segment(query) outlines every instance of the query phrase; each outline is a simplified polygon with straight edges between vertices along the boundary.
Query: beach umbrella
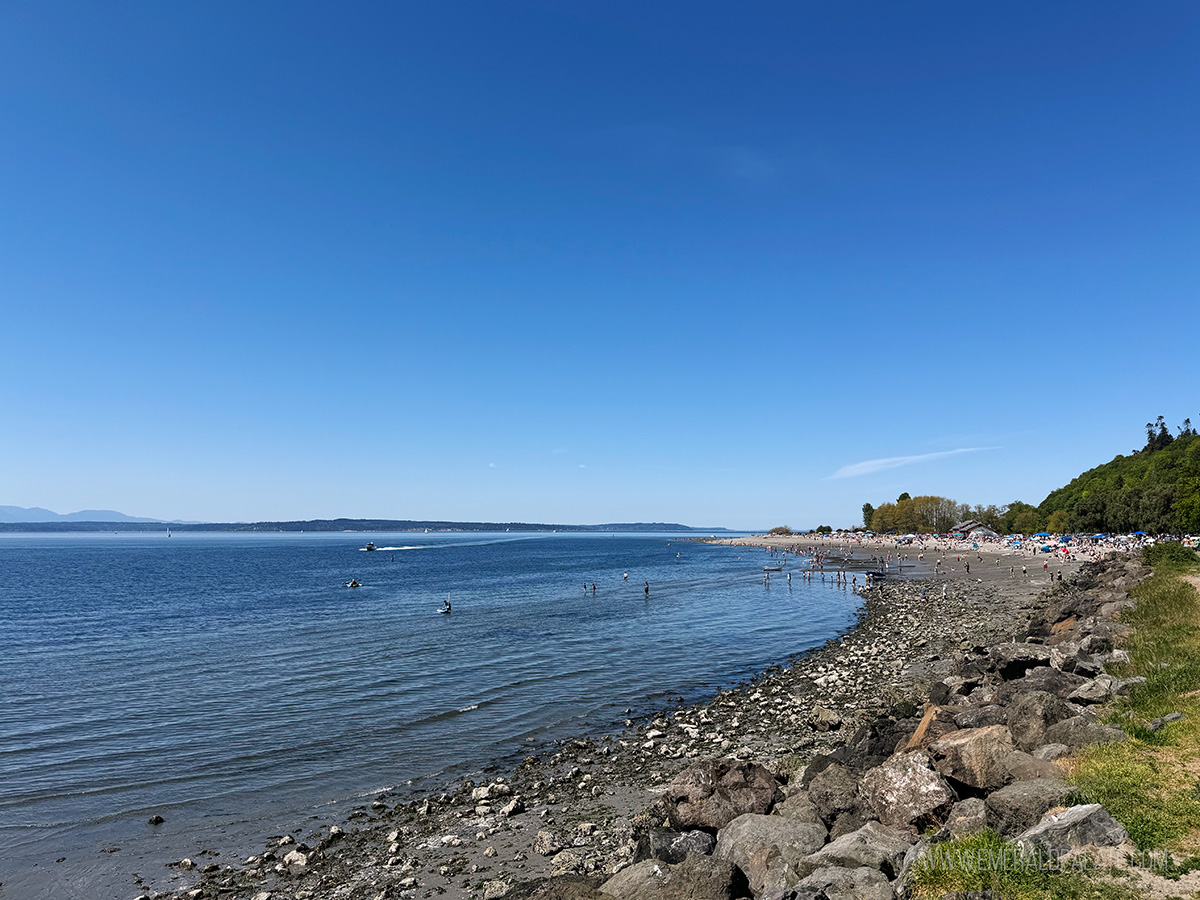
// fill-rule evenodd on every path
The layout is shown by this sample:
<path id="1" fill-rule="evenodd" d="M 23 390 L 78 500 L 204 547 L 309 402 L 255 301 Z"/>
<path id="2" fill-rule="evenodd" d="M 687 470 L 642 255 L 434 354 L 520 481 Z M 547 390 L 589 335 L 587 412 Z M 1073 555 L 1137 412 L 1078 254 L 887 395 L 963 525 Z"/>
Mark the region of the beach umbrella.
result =
<path id="1" fill-rule="evenodd" d="M 1141 531 L 1137 531 L 1132 533 L 1132 536 L 1147 536 L 1146 532 Z"/>
<path id="2" fill-rule="evenodd" d="M 1103 539 L 1107 537 L 1107 536 L 1108 535 L 1099 533 L 1094 535 L 1093 534 L 1092 539 Z"/>
<path id="3" fill-rule="evenodd" d="M 1050 533 L 1045 532 L 1041 532 L 1034 535 L 1034 537 L 1047 537 L 1051 536 Z"/>

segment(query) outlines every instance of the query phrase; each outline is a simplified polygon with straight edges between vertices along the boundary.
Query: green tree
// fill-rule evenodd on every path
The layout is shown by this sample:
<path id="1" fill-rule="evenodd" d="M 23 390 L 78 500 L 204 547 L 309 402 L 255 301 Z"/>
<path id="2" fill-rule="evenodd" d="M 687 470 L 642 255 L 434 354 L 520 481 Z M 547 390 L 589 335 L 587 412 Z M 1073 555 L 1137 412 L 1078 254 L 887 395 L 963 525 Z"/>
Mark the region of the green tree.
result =
<path id="1" fill-rule="evenodd" d="M 875 509 L 871 503 L 867 502 L 862 505 L 862 519 L 864 527 L 871 529 L 872 519 Z"/>
<path id="2" fill-rule="evenodd" d="M 1046 530 L 1053 533 L 1062 534 L 1067 533 L 1071 530 L 1070 525 L 1070 518 L 1068 514 L 1065 510 L 1058 510 L 1051 514 L 1046 523 Z"/>

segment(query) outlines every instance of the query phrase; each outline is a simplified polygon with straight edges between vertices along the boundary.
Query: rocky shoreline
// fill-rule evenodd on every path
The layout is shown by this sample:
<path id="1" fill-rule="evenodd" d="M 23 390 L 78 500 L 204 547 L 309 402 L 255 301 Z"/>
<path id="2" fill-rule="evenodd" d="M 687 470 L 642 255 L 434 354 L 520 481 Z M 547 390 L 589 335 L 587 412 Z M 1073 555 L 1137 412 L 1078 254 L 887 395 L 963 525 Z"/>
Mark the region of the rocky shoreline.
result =
<path id="1" fill-rule="evenodd" d="M 528 758 L 512 772 L 458 783 L 442 793 L 400 798 L 386 793 L 354 810 L 346 821 L 272 837 L 266 850 L 233 866 L 202 858 L 174 863 L 178 887 L 172 892 L 146 890 L 142 897 L 233 898 L 446 898 L 664 896 L 660 875 L 674 865 L 728 874 L 728 882 L 694 896 L 781 896 L 796 886 L 769 880 L 745 853 L 729 849 L 728 821 L 694 826 L 678 809 L 699 782 L 757 780 L 768 802 L 751 814 L 784 821 L 803 808 L 811 836 L 765 854 L 794 866 L 797 849 L 813 844 L 813 853 L 865 828 L 886 828 L 893 846 L 913 847 L 917 826 L 948 820 L 981 791 L 942 771 L 928 747 L 954 732 L 985 731 L 1014 753 L 1025 753 L 1013 772 L 1063 783 L 1052 762 L 1024 751 L 1030 739 L 1006 721 L 1014 700 L 1033 694 L 1053 696 L 1061 708 L 1044 701 L 1037 714 L 1075 720 L 1072 740 L 1102 735 L 1084 707 L 1111 693 L 1101 658 L 1112 650 L 1110 621 L 1128 586 L 1145 574 L 1132 559 L 1090 565 L 1068 582 L 1038 582 L 953 578 L 884 582 L 867 591 L 854 629 L 785 667 L 777 667 L 704 703 L 635 723 L 621 733 L 564 742 L 553 752 Z M 862 792 L 867 773 L 886 770 L 898 745 L 941 785 L 946 802 L 903 822 L 883 798 L 892 788 Z M 821 801 L 835 780 L 856 800 Z M 1092 695 L 1068 701 L 1062 678 L 1075 690 L 1087 680 Z M 1095 608 L 1063 628 L 1067 609 Z M 894 891 L 890 881 L 860 874 L 880 890 Z M 874 869 L 897 879 L 899 866 Z M 594 892 L 619 875 L 608 895 Z"/>

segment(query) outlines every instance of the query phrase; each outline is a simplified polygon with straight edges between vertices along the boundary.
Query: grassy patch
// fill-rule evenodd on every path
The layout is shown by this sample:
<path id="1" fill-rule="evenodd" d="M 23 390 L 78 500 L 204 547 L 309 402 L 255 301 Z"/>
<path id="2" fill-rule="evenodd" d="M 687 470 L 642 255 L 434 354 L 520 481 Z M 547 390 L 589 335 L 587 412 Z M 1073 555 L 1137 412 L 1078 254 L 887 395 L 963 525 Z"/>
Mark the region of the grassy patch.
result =
<path id="1" fill-rule="evenodd" d="M 1096 745 L 1088 748 L 1073 761 L 1071 782 L 1077 790 L 1071 800 L 1080 803 L 1100 803 L 1126 828 L 1135 844 L 1141 849 L 1178 848 L 1192 831 L 1200 826 L 1200 797 L 1195 780 L 1177 765 L 1173 755 L 1135 740 L 1120 743 Z"/>
<path id="2" fill-rule="evenodd" d="M 1122 617 L 1134 630 L 1124 644 L 1132 659 L 1113 673 L 1122 677 L 1143 676 L 1147 682 L 1113 705 L 1108 720 L 1123 727 L 1131 739 L 1123 743 L 1091 746 L 1069 761 L 1071 783 L 1076 787 L 1075 802 L 1099 802 L 1124 825 L 1139 848 L 1194 852 L 1200 848 L 1200 710 L 1200 593 L 1181 575 L 1200 570 L 1200 562 L 1194 553 L 1176 545 L 1158 545 L 1146 555 L 1155 572 L 1129 593 L 1138 603 Z M 1184 714 L 1182 719 L 1153 731 L 1149 726 L 1153 720 L 1175 712 Z"/>
<path id="3" fill-rule="evenodd" d="M 1005 900 L 1131 900 L 1142 895 L 1131 888 L 1093 879 L 1078 871 L 1061 871 L 1036 858 L 1023 857 L 1012 843 L 1004 841 L 990 831 L 977 835 L 935 845 L 913 868 L 910 896 L 917 898 L 938 898 L 947 893 L 991 890 Z"/>

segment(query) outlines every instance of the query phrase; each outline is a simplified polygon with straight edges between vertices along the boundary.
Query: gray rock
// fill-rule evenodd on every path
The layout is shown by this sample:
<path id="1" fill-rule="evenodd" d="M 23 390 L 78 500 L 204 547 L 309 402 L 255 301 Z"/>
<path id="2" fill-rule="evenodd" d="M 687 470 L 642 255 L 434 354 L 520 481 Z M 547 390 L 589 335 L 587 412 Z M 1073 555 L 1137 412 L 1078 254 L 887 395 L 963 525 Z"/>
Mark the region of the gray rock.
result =
<path id="1" fill-rule="evenodd" d="M 928 752 L 933 768 L 952 781 L 978 790 L 991 790 L 1002 786 L 1011 780 L 1002 762 L 1013 753 L 1012 735 L 1004 724 L 953 732 L 930 745 Z"/>
<path id="2" fill-rule="evenodd" d="M 890 879 L 895 877 L 908 850 L 914 841 L 911 836 L 875 822 L 870 822 L 856 831 L 836 839 L 804 860 L 797 869 L 805 875 L 822 868 L 833 867 L 854 869 L 865 866 L 880 871 Z"/>
<path id="3" fill-rule="evenodd" d="M 927 852 L 934 842 L 930 837 L 921 837 L 908 850 L 901 864 L 900 871 L 892 883 L 893 891 L 897 897 L 906 898 L 910 896 L 914 867 Z"/>
<path id="4" fill-rule="evenodd" d="M 1021 678 L 1002 684 L 998 690 L 998 697 L 1001 703 L 1006 704 L 1020 694 L 1035 691 L 1043 691 L 1064 700 L 1071 693 L 1085 683 L 1086 679 L 1081 676 L 1061 671 L 1048 667 L 1040 667 L 1029 672 Z"/>
<path id="5" fill-rule="evenodd" d="M 744 872 L 755 894 L 762 893 L 767 886 L 784 887 L 795 883 L 799 876 L 789 877 L 779 870 L 793 867 L 805 857 L 824 846 L 827 834 L 825 827 L 819 823 L 804 823 L 773 815 L 746 814 L 728 823 L 718 834 L 714 857 L 731 862 Z"/>
<path id="6" fill-rule="evenodd" d="M 1115 696 L 1127 696 L 1136 688 L 1146 683 L 1147 679 L 1141 676 L 1129 677 L 1115 682 L 1112 687 L 1112 691 Z"/>
<path id="7" fill-rule="evenodd" d="M 1016 781 L 1025 781 L 1043 778 L 1062 779 L 1064 774 L 1063 770 L 1051 762 L 1022 751 L 1014 751 L 1002 760 L 1002 766 L 1007 774 L 1006 783 Z"/>
<path id="8" fill-rule="evenodd" d="M 808 784 L 809 797 L 826 825 L 832 825 L 839 813 L 856 811 L 859 805 L 858 794 L 858 778 L 850 769 L 834 762 L 816 774 Z"/>
<path id="9" fill-rule="evenodd" d="M 1104 667 L 1101 661 L 1081 651 L 1073 657 L 1069 657 L 1067 661 L 1068 665 L 1063 665 L 1063 670 L 1088 678 L 1093 678 L 1104 673 Z"/>
<path id="10" fill-rule="evenodd" d="M 550 861 L 550 876 L 557 876 L 582 873 L 583 867 L 583 859 L 572 850 L 564 849 L 553 856 Z"/>
<path id="11" fill-rule="evenodd" d="M 1097 723 L 1089 716 L 1076 716 L 1050 726 L 1045 732 L 1045 743 L 1061 743 L 1075 750 L 1092 744 L 1118 742 L 1125 740 L 1126 736 L 1119 727 Z"/>
<path id="12" fill-rule="evenodd" d="M 951 809 L 948 815 L 944 826 L 949 837 L 958 838 L 977 834 L 987 829 L 987 809 L 983 799 L 972 797 L 956 803 Z"/>
<path id="13" fill-rule="evenodd" d="M 1046 692 L 1037 691 L 1017 695 L 1008 706 L 1008 726 L 1016 748 L 1028 751 L 1047 743 L 1046 733 L 1050 727 L 1075 715 L 1075 710 L 1064 701 Z"/>
<path id="14" fill-rule="evenodd" d="M 549 832 L 545 831 L 539 831 L 536 836 L 533 845 L 533 850 L 538 854 L 544 856 L 552 856 L 560 851 L 564 845 L 556 836 Z"/>
<path id="15" fill-rule="evenodd" d="M 1115 821 L 1101 804 L 1087 804 L 1072 807 L 1063 812 L 1046 814 L 1038 824 L 1020 835 L 1016 841 L 1024 852 L 1031 853 L 1039 849 L 1058 855 L 1084 846 L 1117 847 L 1131 840 L 1125 828 Z"/>
<path id="16" fill-rule="evenodd" d="M 820 814 L 807 791 L 799 791 L 789 796 L 785 800 L 774 807 L 772 814 L 800 822 L 817 823 L 821 822 Z"/>
<path id="17" fill-rule="evenodd" d="M 930 824 L 937 824 L 957 798 L 953 790 L 942 775 L 934 771 L 926 754 L 917 752 L 893 756 L 880 766 L 869 771 L 862 779 L 861 793 L 864 804 L 873 810 L 883 824 L 902 827 L 912 825 L 921 830 Z"/>
<path id="18" fill-rule="evenodd" d="M 1083 705 L 1099 704 L 1108 701 L 1112 695 L 1109 686 L 1097 679 L 1092 679 L 1082 684 L 1068 695 L 1066 699 L 1070 702 Z"/>
<path id="19" fill-rule="evenodd" d="M 1070 754 L 1071 752 L 1070 748 L 1063 744 L 1053 743 L 1043 745 L 1035 749 L 1031 755 L 1038 759 L 1045 761 L 1052 762 Z"/>
<path id="20" fill-rule="evenodd" d="M 728 759 L 698 761 L 683 771 L 671 783 L 663 797 L 669 819 L 674 830 L 685 831 L 699 828 L 714 831 L 718 830 L 739 816 L 748 813 L 766 814 L 781 795 L 773 775 L 764 766 Z"/>
<path id="21" fill-rule="evenodd" d="M 970 729 L 984 727 L 991 725 L 1002 725 L 1007 724 L 1008 711 L 1004 706 L 990 704 L 965 710 L 954 717 L 955 724 L 961 729 Z"/>
<path id="22" fill-rule="evenodd" d="M 599 888 L 602 893 L 625 900 L 733 900 L 744 895 L 742 888 L 744 881 L 731 862 L 708 856 L 689 856 L 676 866 L 649 859 L 631 866 L 614 875 Z"/>
<path id="23" fill-rule="evenodd" d="M 990 654 L 990 661 L 1002 679 L 1009 680 L 1020 678 L 1031 669 L 1050 665 L 1051 653 L 1049 648 L 1041 645 L 1020 643 L 1000 645 L 992 648 Z"/>
<path id="24" fill-rule="evenodd" d="M 549 878 L 531 886 L 511 887 L 503 896 L 522 898 L 520 900 L 610 900 L 610 895 L 601 892 L 595 885 L 595 880 L 580 875 L 565 875 Z"/>
<path id="25" fill-rule="evenodd" d="M 1034 824 L 1050 809 L 1061 804 L 1072 790 L 1065 782 L 1055 779 L 1039 779 L 1030 781 L 1015 782 L 990 794 L 986 800 L 988 826 L 1003 836 L 1011 836 L 1020 833 Z"/>
<path id="26" fill-rule="evenodd" d="M 869 821 L 873 821 L 878 818 L 868 810 L 860 809 L 842 812 L 838 814 L 829 828 L 829 838 L 832 840 L 853 832 L 859 829 Z"/>
<path id="27" fill-rule="evenodd" d="M 715 847 L 716 840 L 710 833 L 697 830 L 683 833 L 660 829 L 652 829 L 640 839 L 635 860 L 655 859 L 672 864 L 681 862 L 688 854 L 711 855 Z"/>
<path id="28" fill-rule="evenodd" d="M 812 708 L 809 718 L 810 723 L 818 732 L 826 732 L 840 728 L 842 724 L 842 719 L 838 714 L 820 705 L 817 705 Z"/>
<path id="29" fill-rule="evenodd" d="M 867 867 L 852 869 L 830 867 L 816 870 L 799 882 L 795 896 L 813 900 L 893 900 L 894 894 L 887 878 L 878 870 Z"/>

